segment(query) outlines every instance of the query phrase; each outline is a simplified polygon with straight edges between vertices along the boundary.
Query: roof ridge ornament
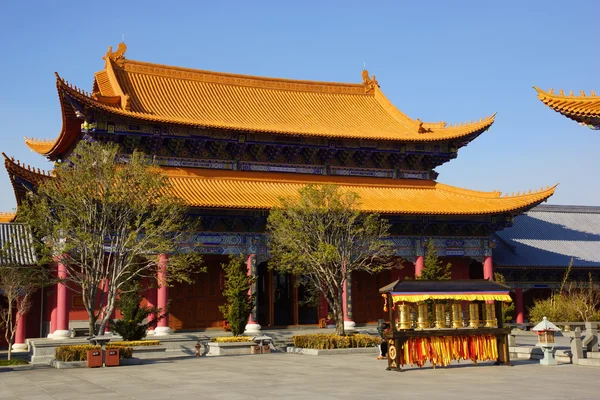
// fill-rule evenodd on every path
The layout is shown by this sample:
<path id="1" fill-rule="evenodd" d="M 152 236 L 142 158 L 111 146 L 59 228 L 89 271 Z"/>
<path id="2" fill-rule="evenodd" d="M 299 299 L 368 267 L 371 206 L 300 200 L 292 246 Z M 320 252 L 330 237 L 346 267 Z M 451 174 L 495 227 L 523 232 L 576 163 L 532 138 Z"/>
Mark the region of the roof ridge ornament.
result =
<path id="1" fill-rule="evenodd" d="M 379 85 L 375 75 L 372 75 L 372 77 L 369 77 L 369 72 L 365 69 L 363 69 L 362 74 L 363 84 L 365 87 L 365 93 L 369 94 L 373 92 L 375 88 L 375 87 L 379 87 Z"/>
<path id="2" fill-rule="evenodd" d="M 122 66 L 123 66 L 125 59 L 125 53 L 127 49 L 126 43 L 122 42 L 121 41 L 118 45 L 117 50 L 113 52 L 112 50 L 112 46 L 109 46 L 106 54 L 103 58 L 104 60 L 108 60 L 109 59 L 116 63 L 117 65 Z"/>

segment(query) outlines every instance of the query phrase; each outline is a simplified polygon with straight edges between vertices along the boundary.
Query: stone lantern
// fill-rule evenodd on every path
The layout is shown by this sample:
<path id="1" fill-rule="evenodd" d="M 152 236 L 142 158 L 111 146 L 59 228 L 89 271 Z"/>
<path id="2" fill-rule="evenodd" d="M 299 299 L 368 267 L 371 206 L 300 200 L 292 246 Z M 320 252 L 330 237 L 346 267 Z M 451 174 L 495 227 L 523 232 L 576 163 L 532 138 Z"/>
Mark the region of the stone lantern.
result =
<path id="1" fill-rule="evenodd" d="M 554 357 L 553 353 L 555 345 L 555 333 L 562 330 L 548 320 L 545 316 L 541 322 L 531 329 L 534 332 L 538 335 L 538 341 L 537 346 L 541 347 L 544 354 L 544 358 L 540 360 L 540 365 L 556 365 L 557 363 Z"/>

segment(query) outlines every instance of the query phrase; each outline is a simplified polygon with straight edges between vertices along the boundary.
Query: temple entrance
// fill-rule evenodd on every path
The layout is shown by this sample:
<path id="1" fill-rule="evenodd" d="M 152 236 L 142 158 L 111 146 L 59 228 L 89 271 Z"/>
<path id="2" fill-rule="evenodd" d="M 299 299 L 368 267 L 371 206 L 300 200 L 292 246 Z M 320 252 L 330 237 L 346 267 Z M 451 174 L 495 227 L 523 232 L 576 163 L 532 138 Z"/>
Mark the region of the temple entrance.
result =
<path id="1" fill-rule="evenodd" d="M 294 301 L 295 289 L 292 275 L 286 274 L 281 274 L 273 270 L 272 276 L 273 282 L 273 326 L 285 326 L 294 324 L 294 310 L 295 306 Z"/>
<path id="2" fill-rule="evenodd" d="M 318 324 L 318 303 L 320 298 L 317 293 L 316 299 L 314 295 L 308 288 L 308 286 L 300 284 L 297 288 L 298 294 L 298 324 Z M 301 277 L 297 279 L 308 279 Z"/>
<path id="3" fill-rule="evenodd" d="M 223 285 L 223 272 L 220 264 L 228 262 L 228 258 L 224 256 L 205 256 L 206 273 L 197 274 L 194 283 L 190 284 L 184 283 L 177 283 L 170 290 L 169 327 L 174 330 L 199 329 L 213 327 L 221 327 L 224 319 L 218 307 L 226 302 L 222 295 Z"/>
<path id="4" fill-rule="evenodd" d="M 391 272 L 389 270 L 376 274 L 370 274 L 366 272 L 354 272 L 352 275 L 352 294 L 353 318 L 356 323 L 366 323 L 377 322 L 378 319 L 388 319 L 389 315 L 383 311 L 383 300 L 379 292 L 379 288 L 383 287 L 391 282 Z"/>

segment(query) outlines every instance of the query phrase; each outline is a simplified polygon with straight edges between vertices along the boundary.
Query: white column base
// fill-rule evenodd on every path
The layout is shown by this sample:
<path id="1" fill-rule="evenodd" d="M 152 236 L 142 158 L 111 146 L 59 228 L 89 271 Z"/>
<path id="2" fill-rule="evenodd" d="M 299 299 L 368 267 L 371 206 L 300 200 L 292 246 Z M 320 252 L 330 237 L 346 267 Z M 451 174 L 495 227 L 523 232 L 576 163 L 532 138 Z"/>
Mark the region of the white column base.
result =
<path id="1" fill-rule="evenodd" d="M 12 345 L 12 350 L 15 351 L 24 351 L 28 350 L 28 345 L 25 343 L 16 343 Z"/>
<path id="2" fill-rule="evenodd" d="M 355 322 L 350 320 L 351 321 L 344 321 L 344 329 L 347 330 L 355 330 L 356 325 Z"/>
<path id="3" fill-rule="evenodd" d="M 261 329 L 261 325 L 256 323 L 251 323 L 253 324 L 247 324 L 245 327 L 244 335 L 245 334 L 259 333 Z"/>
<path id="4" fill-rule="evenodd" d="M 57 330 L 52 333 L 52 339 L 57 340 L 61 340 L 70 338 L 71 332 L 68 330 Z"/>
<path id="5" fill-rule="evenodd" d="M 170 334 L 171 333 L 171 329 L 168 327 L 156 327 L 154 331 L 154 335 L 157 336 L 165 336 Z"/>
<path id="6" fill-rule="evenodd" d="M 151 329 L 147 331 L 147 335 L 155 335 L 155 330 L 153 329 Z"/>
<path id="7" fill-rule="evenodd" d="M 49 339 L 53 338 L 53 334 L 51 333 L 50 332 L 47 336 L 47 338 L 51 338 Z"/>

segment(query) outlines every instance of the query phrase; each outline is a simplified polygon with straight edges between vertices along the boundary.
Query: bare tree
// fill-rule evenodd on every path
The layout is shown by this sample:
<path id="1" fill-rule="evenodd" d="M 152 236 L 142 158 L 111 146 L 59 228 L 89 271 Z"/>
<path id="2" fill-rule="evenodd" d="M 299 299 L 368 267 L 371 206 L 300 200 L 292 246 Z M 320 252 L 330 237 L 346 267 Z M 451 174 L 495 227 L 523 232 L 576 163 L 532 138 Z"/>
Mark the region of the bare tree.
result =
<path id="1" fill-rule="evenodd" d="M 342 298 L 344 284 L 350 277 L 353 272 L 364 271 L 371 273 L 394 266 L 393 251 L 390 243 L 384 239 L 388 236 L 389 224 L 377 214 L 360 211 L 359 195 L 353 192 L 345 191 L 334 185 L 313 186 L 309 185 L 299 191 L 299 196 L 290 198 L 280 199 L 280 207 L 272 210 L 269 216 L 267 230 L 270 236 L 270 266 L 280 271 L 306 277 L 305 281 L 326 298 L 335 318 L 337 334 L 344 334 Z"/>
<path id="2" fill-rule="evenodd" d="M 0 307 L 0 328 L 4 330 L 5 339 L 8 344 L 8 359 L 11 360 L 12 348 L 17 328 L 22 318 L 25 318 L 32 305 L 32 296 L 44 285 L 44 272 L 34 267 L 28 267 L 17 265 L 0 265 L 0 294 L 5 300 L 5 304 Z"/>
<path id="3" fill-rule="evenodd" d="M 185 205 L 174 195 L 168 180 L 159 168 L 149 164 L 147 157 L 135 151 L 127 160 L 118 156 L 116 145 L 81 141 L 67 160 L 56 167 L 53 179 L 49 178 L 30 194 L 19 210 L 19 217 L 33 227 L 35 237 L 39 239 L 42 250 L 47 252 L 45 262 L 51 257 L 67 271 L 62 280 L 72 290 L 81 294 L 88 317 L 90 335 L 94 335 L 95 325 L 99 321 L 98 333 L 102 334 L 115 308 L 118 293 L 133 279 L 158 277 L 157 255 L 161 253 L 177 254 L 178 244 L 186 239 L 186 232 L 195 228 L 197 222 L 187 218 Z M 191 244 L 190 252 L 169 259 L 168 281 L 189 281 L 189 275 L 200 262 Z"/>

